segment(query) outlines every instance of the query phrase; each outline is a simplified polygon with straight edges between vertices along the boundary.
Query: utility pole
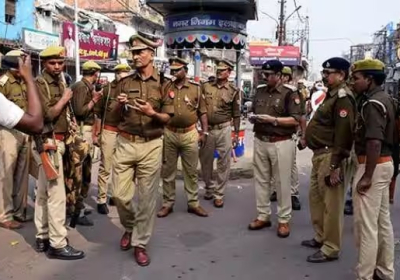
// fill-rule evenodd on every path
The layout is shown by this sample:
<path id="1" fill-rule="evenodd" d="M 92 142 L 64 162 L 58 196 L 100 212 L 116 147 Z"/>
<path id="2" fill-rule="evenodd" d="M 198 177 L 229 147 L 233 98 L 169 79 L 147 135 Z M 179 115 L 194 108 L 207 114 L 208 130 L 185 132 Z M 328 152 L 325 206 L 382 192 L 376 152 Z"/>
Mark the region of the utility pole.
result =
<path id="1" fill-rule="evenodd" d="M 286 0 L 279 0 L 280 6 L 279 24 L 278 29 L 278 45 L 281 46 L 282 46 L 285 39 L 285 6 Z"/>
<path id="2" fill-rule="evenodd" d="M 80 63 L 79 44 L 79 35 L 78 16 L 78 0 L 75 0 L 74 5 L 74 13 L 75 21 L 74 25 L 75 29 L 75 68 L 76 74 L 75 72 L 76 78 L 77 81 L 80 74 Z"/>

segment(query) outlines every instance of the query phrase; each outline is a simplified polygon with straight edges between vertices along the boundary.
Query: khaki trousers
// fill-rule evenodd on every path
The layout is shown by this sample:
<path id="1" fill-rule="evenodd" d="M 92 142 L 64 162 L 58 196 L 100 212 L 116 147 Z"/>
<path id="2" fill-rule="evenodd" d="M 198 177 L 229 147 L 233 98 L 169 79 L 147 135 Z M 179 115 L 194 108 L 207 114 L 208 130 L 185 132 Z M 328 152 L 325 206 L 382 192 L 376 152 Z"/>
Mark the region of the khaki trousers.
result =
<path id="1" fill-rule="evenodd" d="M 90 153 L 89 154 L 83 162 L 82 167 L 82 183 L 81 194 L 82 198 L 87 198 L 89 192 L 91 181 L 92 160 L 94 152 L 93 140 L 92 135 L 92 126 L 83 125 L 81 130 L 82 134 L 82 136 L 90 145 L 89 149 Z"/>
<path id="2" fill-rule="evenodd" d="M 318 155 L 313 155 L 312 162 L 313 165 L 311 173 L 309 199 L 311 219 L 315 233 L 315 240 L 318 242 L 323 243 L 322 252 L 329 257 L 338 257 L 341 248 L 343 221 L 344 197 L 345 189 L 343 183 L 335 187 L 328 187 L 325 183 L 325 177 L 330 174 L 329 166 L 330 168 L 331 152 Z"/>
<path id="3" fill-rule="evenodd" d="M 386 280 L 394 280 L 394 244 L 393 229 L 390 217 L 389 198 L 389 187 L 393 174 L 394 169 L 392 161 L 376 165 L 372 180 L 372 185 L 365 195 L 360 195 L 357 191 L 356 187 L 365 172 L 365 164 L 359 164 L 355 176 L 353 186 L 354 226 L 354 230 L 356 242 L 356 246 L 358 250 L 358 260 L 356 268 L 357 280 L 371 280 L 376 269 L 379 277 Z"/>
<path id="4" fill-rule="evenodd" d="M 26 212 L 29 181 L 29 166 L 31 150 L 31 144 L 29 140 L 29 136 L 16 130 L 11 129 L 11 130 L 1 127 L 0 130 L 0 222 L 3 222 L 13 220 L 13 216 L 24 218 Z"/>
<path id="5" fill-rule="evenodd" d="M 189 207 L 199 207 L 198 190 L 198 182 L 197 167 L 199 158 L 198 137 L 198 133 L 196 129 L 186 133 L 175 133 L 165 128 L 164 139 L 164 156 L 162 168 L 163 188 L 163 206 L 168 207 L 173 207 L 175 200 L 175 185 L 177 166 L 178 157 L 181 156 L 184 181 L 184 186 L 186 193 Z"/>
<path id="6" fill-rule="evenodd" d="M 203 179 L 206 185 L 206 194 L 213 194 L 215 199 L 223 199 L 226 186 L 229 179 L 230 171 L 232 146 L 231 133 L 231 126 L 228 126 L 219 130 L 216 129 L 209 131 L 209 135 L 206 142 L 205 147 L 200 150 L 200 159 Z M 217 184 L 214 188 L 214 184 L 212 180 L 213 171 L 214 153 L 216 149 L 220 157 L 217 160 Z"/>
<path id="7" fill-rule="evenodd" d="M 300 187 L 299 179 L 297 163 L 296 158 L 297 160 L 297 148 L 295 143 L 295 147 L 293 151 L 294 152 L 292 164 L 291 169 L 291 196 L 299 197 L 299 185 Z M 271 180 L 272 191 L 271 194 L 274 192 L 276 192 L 275 179 L 276 178 L 272 177 Z"/>
<path id="8" fill-rule="evenodd" d="M 39 176 L 37 186 L 37 191 L 35 203 L 35 215 L 34 220 L 37 231 L 36 238 L 45 239 L 50 239 L 50 243 L 53 248 L 64 248 L 67 244 L 67 230 L 65 226 L 66 216 L 66 196 L 63 169 L 63 162 L 62 158 L 65 152 L 65 146 L 64 142 L 56 141 L 58 158 L 59 174 L 57 180 L 52 181 L 48 181 L 45 175 L 42 165 L 39 168 Z M 52 139 L 48 139 L 49 143 L 54 143 Z"/>
<path id="9" fill-rule="evenodd" d="M 119 215 L 121 223 L 127 232 L 132 232 L 132 246 L 144 248 L 148 243 L 152 234 L 155 220 L 157 193 L 159 183 L 162 155 L 162 142 L 161 138 L 146 142 L 133 142 L 121 136 L 118 135 L 116 151 L 113 158 L 112 185 L 112 191 Z M 138 199 L 134 210 L 132 200 L 135 194 L 135 190 L 134 177 L 137 181 Z"/>
<path id="10" fill-rule="evenodd" d="M 105 204 L 107 200 L 107 193 L 109 189 L 109 184 L 111 184 L 110 178 L 110 174 L 112 169 L 112 161 L 114 153 L 115 153 L 118 133 L 113 131 L 103 129 L 101 136 L 100 142 L 101 154 L 101 160 L 99 168 L 98 181 L 98 191 L 97 204 Z"/>
<path id="11" fill-rule="evenodd" d="M 254 140 L 254 153 L 253 158 L 256 200 L 258 215 L 258 220 L 265 221 L 269 221 L 271 214 L 270 198 L 271 192 L 271 185 L 270 181 L 272 177 L 274 177 L 278 200 L 277 213 L 279 223 L 287 223 L 290 221 L 292 208 L 291 202 L 290 181 L 290 170 L 287 169 L 293 161 L 293 149 L 295 149 L 295 142 L 292 140 L 279 141 L 274 143 L 261 141 L 260 139 L 256 138 Z"/>

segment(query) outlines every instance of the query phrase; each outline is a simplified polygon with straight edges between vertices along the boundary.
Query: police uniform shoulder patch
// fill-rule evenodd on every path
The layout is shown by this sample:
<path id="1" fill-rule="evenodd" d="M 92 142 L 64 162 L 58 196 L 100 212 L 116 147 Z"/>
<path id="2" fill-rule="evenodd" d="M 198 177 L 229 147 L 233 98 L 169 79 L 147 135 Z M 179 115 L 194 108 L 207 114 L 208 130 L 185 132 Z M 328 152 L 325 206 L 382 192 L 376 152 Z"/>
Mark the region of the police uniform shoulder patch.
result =
<path id="1" fill-rule="evenodd" d="M 0 86 L 4 86 L 7 82 L 9 78 L 7 77 L 9 76 L 3 75 L 0 79 Z"/>
<path id="2" fill-rule="evenodd" d="M 258 85 L 257 88 L 258 89 L 263 88 L 267 86 L 266 84 L 260 84 L 262 85 Z"/>
<path id="3" fill-rule="evenodd" d="M 286 88 L 287 88 L 293 91 L 297 91 L 297 88 L 294 86 L 287 84 L 282 85 Z"/>
<path id="4" fill-rule="evenodd" d="M 339 116 L 342 118 L 346 118 L 348 114 L 348 111 L 345 109 L 341 109 L 339 112 Z"/>
<path id="5" fill-rule="evenodd" d="M 339 98 L 343 98 L 347 96 L 348 93 L 347 92 L 344 88 L 341 88 L 338 92 L 338 96 Z"/>
<path id="6" fill-rule="evenodd" d="M 37 76 L 35 80 L 40 83 L 43 84 L 45 83 L 45 81 L 43 77 L 42 76 L 38 76 L 38 78 Z"/>
<path id="7" fill-rule="evenodd" d="M 195 81 L 189 80 L 189 83 L 197 86 L 201 86 L 200 85 L 199 83 Z"/>

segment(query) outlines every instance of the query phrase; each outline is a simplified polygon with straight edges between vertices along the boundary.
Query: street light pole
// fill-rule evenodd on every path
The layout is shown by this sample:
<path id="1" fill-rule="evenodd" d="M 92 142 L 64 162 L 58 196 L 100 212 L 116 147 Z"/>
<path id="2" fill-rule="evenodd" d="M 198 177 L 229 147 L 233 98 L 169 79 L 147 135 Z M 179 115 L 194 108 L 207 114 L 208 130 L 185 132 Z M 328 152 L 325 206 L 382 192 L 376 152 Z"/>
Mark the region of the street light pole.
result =
<path id="1" fill-rule="evenodd" d="M 74 11 L 75 21 L 74 25 L 75 31 L 75 66 L 76 76 L 76 80 L 78 80 L 78 76 L 80 75 L 80 65 L 79 46 L 79 35 L 78 16 L 78 0 L 75 0 L 74 3 Z"/>

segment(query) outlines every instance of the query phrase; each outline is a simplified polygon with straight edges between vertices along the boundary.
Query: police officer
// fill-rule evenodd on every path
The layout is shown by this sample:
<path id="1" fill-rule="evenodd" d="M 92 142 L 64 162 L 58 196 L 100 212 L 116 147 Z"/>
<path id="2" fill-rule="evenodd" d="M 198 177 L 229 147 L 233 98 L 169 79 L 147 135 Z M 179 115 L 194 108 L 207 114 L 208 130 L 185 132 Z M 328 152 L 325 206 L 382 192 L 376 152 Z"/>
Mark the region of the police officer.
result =
<path id="1" fill-rule="evenodd" d="M 135 261 L 141 266 L 147 266 L 150 262 L 146 249 L 152 233 L 156 214 L 156 204 L 162 157 L 162 136 L 164 127 L 169 121 L 174 112 L 173 100 L 167 95 L 163 94 L 162 83 L 159 73 L 153 66 L 156 43 L 139 35 L 135 35 L 130 38 L 131 50 L 135 67 L 137 72 L 124 78 L 118 83 L 116 91 L 122 115 L 122 119 L 118 127 L 119 131 L 116 151 L 113 158 L 112 189 L 113 197 L 117 207 L 121 223 L 126 228 L 120 243 L 121 250 L 127 250 L 133 245 Z M 134 178 L 137 182 L 137 190 L 139 197 L 136 211 L 133 211 L 132 199 L 135 193 Z"/>
<path id="2" fill-rule="evenodd" d="M 292 209 L 296 211 L 301 210 L 301 204 L 299 198 L 299 181 L 298 170 L 296 160 L 297 155 L 296 153 L 297 149 L 295 149 L 294 159 L 291 171 L 291 191 Z M 302 114 L 300 120 L 300 130 L 298 133 L 302 140 L 305 136 L 306 119 L 305 118 L 305 101 L 299 93 L 301 105 Z M 290 67 L 285 66 L 282 71 L 282 84 L 292 85 L 292 71 Z M 271 181 L 273 191 L 271 195 L 271 201 L 277 201 L 277 196 L 275 184 L 275 180 L 274 177 Z"/>
<path id="3" fill-rule="evenodd" d="M 0 221 L 0 227 L 11 229 L 17 229 L 22 227 L 21 223 L 32 220 L 32 217 L 28 217 L 26 214 L 29 177 L 29 168 L 31 143 L 28 135 L 13 129 L 8 129 L 4 127 L 0 127 Z M 18 69 L 18 58 L 26 56 L 21 50 L 14 50 L 7 53 L 3 58 L 10 61 L 14 60 L 15 65 L 10 65 L 8 70 L 0 79 L 0 91 L 8 99 L 25 111 L 27 110 L 27 100 L 26 95 L 27 89 L 25 81 L 22 77 Z"/>
<path id="4" fill-rule="evenodd" d="M 397 137 L 397 130 L 395 126 L 395 104 L 393 98 L 381 88 L 386 78 L 383 62 L 373 59 L 366 59 L 354 63 L 352 70 L 353 89 L 355 93 L 363 97 L 359 99 L 355 147 L 358 163 L 353 185 L 354 223 L 354 230 L 358 252 L 358 260 L 356 268 L 357 279 L 381 279 L 394 280 L 394 246 L 393 229 L 390 216 L 389 193 L 389 187 L 394 171 L 392 159 L 392 149 Z"/>
<path id="5" fill-rule="evenodd" d="M 80 133 L 85 140 L 90 144 L 90 151 L 89 155 L 85 160 L 82 166 L 82 185 L 80 193 L 81 198 L 78 198 L 78 203 L 83 204 L 83 199 L 87 197 L 88 195 L 91 179 L 92 160 L 94 152 L 93 140 L 96 138 L 94 129 L 93 127 L 101 112 L 101 106 L 102 90 L 96 90 L 95 85 L 99 78 L 101 67 L 93 61 L 87 61 L 82 66 L 82 72 L 83 76 L 81 80 L 73 84 L 71 88 L 73 92 L 72 105 Z M 84 205 L 78 205 L 79 209 L 81 209 L 77 224 L 85 226 L 93 226 L 93 222 L 85 214 Z"/>
<path id="6" fill-rule="evenodd" d="M 197 169 L 199 154 L 199 140 L 201 145 L 205 144 L 208 133 L 207 112 L 205 101 L 202 97 L 200 85 L 187 79 L 188 62 L 180 58 L 176 57 L 170 59 L 170 64 L 171 74 L 175 76 L 175 80 L 168 83 L 165 88 L 164 93 L 174 100 L 174 116 L 167 125 L 164 136 L 164 156 L 162 169 L 163 185 L 163 204 L 162 208 L 157 215 L 159 217 L 165 217 L 172 212 L 175 201 L 175 186 L 177 163 L 179 155 L 181 156 L 184 181 L 184 186 L 188 200 L 188 212 L 203 217 L 208 217 L 207 212 L 199 205 L 198 190 L 198 182 Z M 200 119 L 202 130 L 200 138 L 196 128 L 196 123 Z"/>
<path id="7" fill-rule="evenodd" d="M 263 228 L 271 226 L 270 215 L 271 217 L 270 196 L 270 179 L 274 176 L 278 199 L 278 224 L 277 235 L 282 238 L 288 237 L 290 233 L 289 223 L 291 218 L 292 205 L 291 204 L 291 177 L 287 167 L 292 165 L 295 146 L 292 136 L 296 131 L 301 114 L 300 101 L 296 88 L 287 84 L 282 84 L 282 76 L 283 64 L 277 60 L 272 60 L 265 63 L 262 67 L 263 74 L 266 84 L 259 86 L 254 97 L 253 106 L 253 115 L 249 120 L 254 123 L 255 140 L 254 141 L 254 170 L 256 197 L 258 216 L 249 226 L 249 230 L 259 230 Z"/>
<path id="8" fill-rule="evenodd" d="M 107 195 L 109 178 L 112 167 L 112 157 L 115 152 L 118 133 L 118 126 L 120 119 L 120 111 L 115 102 L 111 102 L 117 98 L 116 89 L 118 82 L 129 74 L 132 70 L 130 66 L 126 64 L 118 64 L 114 69 L 115 75 L 115 79 L 105 88 L 101 106 L 101 112 L 102 125 L 100 141 L 101 156 L 101 160 L 99 169 L 98 182 L 97 211 L 101 214 L 108 214 L 109 210 L 106 203 L 107 201 Z"/>
<path id="9" fill-rule="evenodd" d="M 345 187 L 343 183 L 344 161 L 349 155 L 352 147 L 355 118 L 355 103 L 353 94 L 345 84 L 348 77 L 350 64 L 344 59 L 335 57 L 324 62 L 322 74 L 325 85 L 329 88 L 326 97 L 307 126 L 306 135 L 307 146 L 314 152 L 312 160 L 313 166 L 311 174 L 309 195 L 311 218 L 315 233 L 315 237 L 310 240 L 303 241 L 301 245 L 319 250 L 307 258 L 307 262 L 318 263 L 326 262 L 338 259 L 341 246 Z"/>
<path id="10" fill-rule="evenodd" d="M 65 48 L 53 46 L 46 49 L 40 53 L 40 57 L 43 62 L 43 74 L 37 78 L 36 85 L 39 92 L 44 113 L 45 128 L 42 136 L 44 141 L 48 144 L 56 145 L 57 148 L 54 165 L 58 168 L 58 177 L 56 180 L 48 181 L 45 175 L 44 170 L 42 165 L 40 165 L 38 182 L 37 196 L 35 202 L 35 223 L 37 231 L 36 238 L 36 250 L 39 252 L 47 252 L 47 257 L 65 260 L 81 259 L 85 256 L 83 252 L 75 249 L 68 244 L 67 237 L 67 230 L 65 224 L 66 214 L 66 194 L 64 185 L 63 162 L 62 157 L 65 151 L 65 139 L 68 131 L 67 110 L 68 103 L 72 97 L 72 91 L 66 88 L 60 79 L 60 75 L 63 71 L 65 55 Z"/>
<path id="11" fill-rule="evenodd" d="M 204 198 L 208 200 L 214 199 L 214 206 L 218 208 L 222 208 L 224 204 L 224 192 L 229 178 L 230 170 L 232 146 L 232 141 L 231 136 L 232 132 L 231 127 L 231 119 L 234 123 L 235 142 L 237 143 L 240 126 L 240 96 L 239 90 L 228 81 L 228 79 L 234 67 L 232 63 L 226 60 L 219 60 L 217 66 L 217 74 L 215 82 L 208 82 L 203 85 L 203 97 L 206 103 L 209 128 L 209 134 L 205 145 L 200 152 L 200 159 L 203 179 L 206 185 L 206 192 Z M 217 184 L 214 189 L 212 182 L 214 155 L 216 149 L 219 156 L 217 162 Z"/>

